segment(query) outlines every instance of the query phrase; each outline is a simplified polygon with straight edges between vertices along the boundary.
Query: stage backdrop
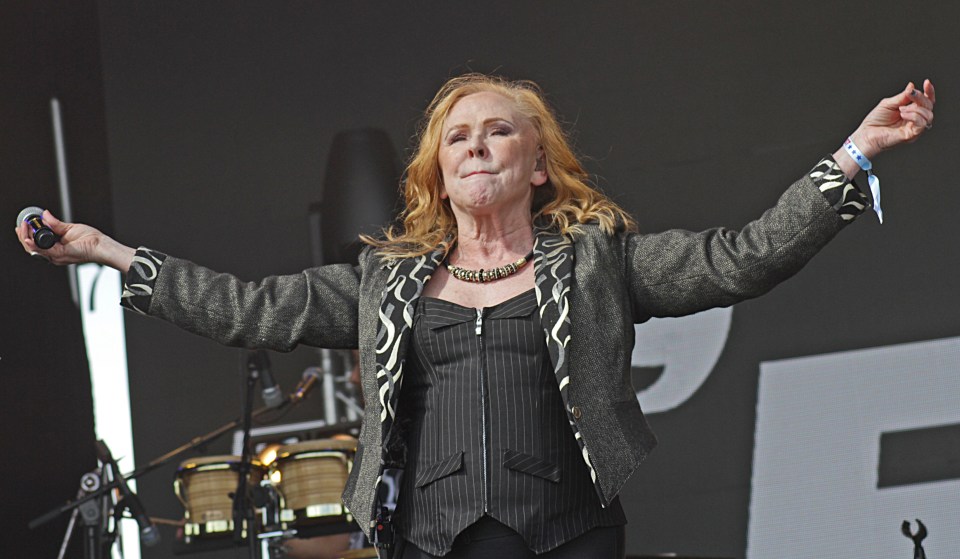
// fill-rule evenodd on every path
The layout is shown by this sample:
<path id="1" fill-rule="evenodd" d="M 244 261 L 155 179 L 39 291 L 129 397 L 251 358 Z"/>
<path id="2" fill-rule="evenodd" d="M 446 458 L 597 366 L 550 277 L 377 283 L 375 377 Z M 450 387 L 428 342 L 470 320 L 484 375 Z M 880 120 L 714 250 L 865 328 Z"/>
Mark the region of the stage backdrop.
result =
<path id="1" fill-rule="evenodd" d="M 60 105 L 67 169 L 72 187 L 74 215 L 112 232 L 111 193 L 107 164 L 106 126 L 97 9 L 93 0 L 64 3 L 48 0 L 14 0 L 0 3 L 0 210 L 4 233 L 0 239 L 0 384 L 0 442 L 4 451 L 0 467 L 0 494 L 4 499 L 0 518 L 0 557 L 56 557 L 69 519 L 64 515 L 34 530 L 27 530 L 27 523 L 77 495 L 81 476 L 97 467 L 94 445 L 94 420 L 91 391 L 79 309 L 72 303 L 67 272 L 26 256 L 11 229 L 20 210 L 33 204 L 61 213 L 50 99 L 56 97 Z M 76 537 L 67 557 L 82 556 L 81 540 Z"/>
<path id="2" fill-rule="evenodd" d="M 957 355 L 955 209 L 959 206 L 953 165 L 958 145 L 956 60 L 960 10 L 947 4 L 910 8 L 895 2 L 843 4 L 818 0 L 786 6 L 764 2 L 521 2 L 496 0 L 485 4 L 353 2 L 170 3 L 101 1 L 99 11 L 115 231 L 125 243 L 146 245 L 248 279 L 299 270 L 311 264 L 306 208 L 320 198 L 328 148 L 337 131 L 365 127 L 384 128 L 404 155 L 422 109 L 445 78 L 472 69 L 539 81 L 562 116 L 597 183 L 635 216 L 643 232 L 743 225 L 773 204 L 780 192 L 824 155 L 833 152 L 880 98 L 902 90 L 907 80 L 935 79 L 941 103 L 935 128 L 917 144 L 876 158 L 884 189 L 885 225 L 868 213 L 826 248 L 800 275 L 761 299 L 701 317 L 650 324 L 638 330 L 637 381 L 662 445 L 624 488 L 628 552 L 762 558 L 837 555 L 909 558 L 913 548 L 898 532 L 902 519 L 921 517 L 930 529 L 929 556 L 957 556 L 958 471 L 941 467 L 957 442 Z M 129 316 L 127 324 L 137 458 L 145 461 L 239 414 L 242 382 L 241 354 L 151 320 Z M 151 515 L 178 517 L 182 511 L 172 494 L 172 466 L 140 480 L 141 496 Z M 318 355 L 309 348 L 273 359 L 281 383 L 289 388 Z M 165 530 L 166 543 L 144 554 L 151 559 L 171 556 L 172 531 Z M 322 409 L 312 400 L 290 420 L 316 417 Z M 213 454 L 229 451 L 225 441 L 207 449 Z"/>

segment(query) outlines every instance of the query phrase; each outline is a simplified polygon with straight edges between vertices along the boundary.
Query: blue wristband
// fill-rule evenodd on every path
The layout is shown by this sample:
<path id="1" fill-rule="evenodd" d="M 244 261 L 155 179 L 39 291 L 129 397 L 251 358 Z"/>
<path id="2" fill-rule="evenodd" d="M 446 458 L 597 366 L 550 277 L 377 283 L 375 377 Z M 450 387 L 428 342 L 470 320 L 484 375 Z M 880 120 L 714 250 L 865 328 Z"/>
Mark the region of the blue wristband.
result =
<path id="1" fill-rule="evenodd" d="M 862 152 L 849 136 L 844 144 L 844 147 L 848 154 L 868 176 L 868 182 L 873 200 L 873 208 L 881 224 L 883 223 L 883 215 L 880 203 L 880 187 L 879 178 L 872 172 L 872 163 Z"/>

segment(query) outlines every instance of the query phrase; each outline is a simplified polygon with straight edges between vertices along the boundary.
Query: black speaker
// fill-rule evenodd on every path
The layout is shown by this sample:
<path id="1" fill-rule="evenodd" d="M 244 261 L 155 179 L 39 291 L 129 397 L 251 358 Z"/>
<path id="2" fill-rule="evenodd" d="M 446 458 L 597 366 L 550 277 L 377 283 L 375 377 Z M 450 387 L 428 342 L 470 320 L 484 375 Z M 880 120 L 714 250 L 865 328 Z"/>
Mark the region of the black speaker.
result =
<path id="1" fill-rule="evenodd" d="M 315 265 L 338 263 L 355 263 L 362 246 L 358 239 L 360 233 L 376 235 L 392 220 L 398 209 L 399 195 L 399 174 L 397 170 L 396 153 L 390 139 L 384 130 L 370 128 L 341 131 L 334 138 L 330 149 L 323 189 L 322 202 L 311 206 L 310 217 L 311 234 L 314 238 L 313 260 Z M 316 243 L 316 231 L 319 231 L 320 243 Z"/>

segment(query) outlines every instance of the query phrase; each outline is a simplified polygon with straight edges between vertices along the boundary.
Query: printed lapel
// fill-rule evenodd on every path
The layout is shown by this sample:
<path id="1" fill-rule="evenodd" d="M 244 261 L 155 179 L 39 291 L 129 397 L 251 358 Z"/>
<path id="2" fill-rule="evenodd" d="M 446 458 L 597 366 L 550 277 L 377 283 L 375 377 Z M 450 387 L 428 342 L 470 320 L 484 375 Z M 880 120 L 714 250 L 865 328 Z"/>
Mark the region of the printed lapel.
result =
<path id="1" fill-rule="evenodd" d="M 543 229 L 537 229 L 534 249 L 535 287 L 541 322 L 555 375 L 567 415 L 569 425 L 581 451 L 582 457 L 588 468 L 593 483 L 602 503 L 606 503 L 598 481 L 597 476 L 574 416 L 574 409 L 568 401 L 568 390 L 571 380 L 569 374 L 569 360 L 567 354 L 570 338 L 570 294 L 574 263 L 574 245 L 568 237 Z"/>
<path id="2" fill-rule="evenodd" d="M 433 272 L 439 264 L 443 254 L 440 249 L 431 254 L 402 260 L 389 265 L 391 270 L 381 295 L 381 302 L 378 314 L 379 321 L 376 343 L 376 371 L 381 412 L 380 416 L 382 443 L 386 441 L 395 417 L 403 376 L 403 367 L 416 304 Z"/>

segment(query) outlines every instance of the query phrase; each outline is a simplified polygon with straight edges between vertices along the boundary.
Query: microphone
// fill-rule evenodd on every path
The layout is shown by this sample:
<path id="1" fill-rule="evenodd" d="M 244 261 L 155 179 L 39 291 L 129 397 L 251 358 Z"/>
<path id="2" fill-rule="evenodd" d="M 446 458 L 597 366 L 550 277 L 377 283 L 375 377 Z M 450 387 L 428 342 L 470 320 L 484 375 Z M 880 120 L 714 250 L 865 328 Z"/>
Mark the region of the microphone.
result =
<path id="1" fill-rule="evenodd" d="M 42 249 L 49 249 L 60 239 L 42 220 L 43 209 L 35 206 L 24 208 L 18 215 L 16 225 L 19 228 L 21 222 L 27 222 L 33 232 L 33 239 L 37 246 Z"/>
<path id="2" fill-rule="evenodd" d="M 279 386 L 274 379 L 270 370 L 270 364 L 267 352 L 261 349 L 250 352 L 248 359 L 248 370 L 259 372 L 262 386 L 262 399 L 267 408 L 277 408 L 284 404 L 285 399 Z"/>
<path id="3" fill-rule="evenodd" d="M 129 510 L 139 526 L 141 543 L 147 547 L 156 545 L 160 540 L 160 533 L 152 521 L 147 515 L 138 497 L 129 487 L 124 477 L 120 472 L 116 462 L 104 441 L 98 439 L 96 443 L 98 458 L 105 465 L 109 464 L 114 478 L 122 496 L 120 503 Z"/>
<path id="4" fill-rule="evenodd" d="M 309 367 L 304 371 L 300 382 L 297 386 L 294 391 L 289 397 L 289 401 L 294 404 L 295 404 L 302 400 L 319 380 L 321 374 L 316 367 Z"/>

